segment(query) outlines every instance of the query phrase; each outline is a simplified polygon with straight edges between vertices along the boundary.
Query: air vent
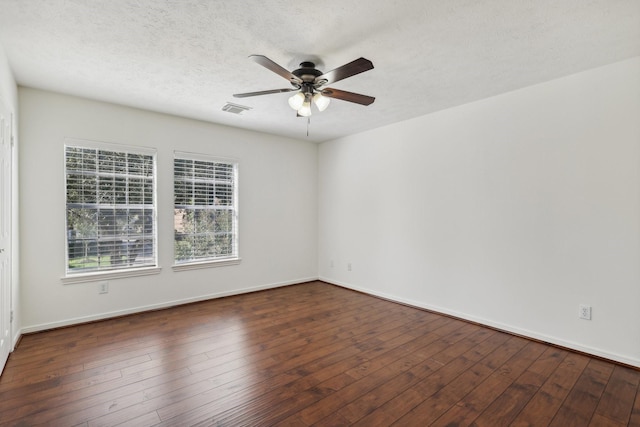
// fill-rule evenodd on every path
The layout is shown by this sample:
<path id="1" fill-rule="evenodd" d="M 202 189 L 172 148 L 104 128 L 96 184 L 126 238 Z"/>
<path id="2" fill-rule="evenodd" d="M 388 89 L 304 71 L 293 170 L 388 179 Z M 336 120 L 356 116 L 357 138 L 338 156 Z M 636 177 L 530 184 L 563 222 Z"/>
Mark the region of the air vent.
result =
<path id="1" fill-rule="evenodd" d="M 243 112 L 251 109 L 251 107 L 236 104 L 228 102 L 227 103 L 227 104 L 222 107 L 222 110 L 228 112 L 235 114 L 240 114 Z"/>

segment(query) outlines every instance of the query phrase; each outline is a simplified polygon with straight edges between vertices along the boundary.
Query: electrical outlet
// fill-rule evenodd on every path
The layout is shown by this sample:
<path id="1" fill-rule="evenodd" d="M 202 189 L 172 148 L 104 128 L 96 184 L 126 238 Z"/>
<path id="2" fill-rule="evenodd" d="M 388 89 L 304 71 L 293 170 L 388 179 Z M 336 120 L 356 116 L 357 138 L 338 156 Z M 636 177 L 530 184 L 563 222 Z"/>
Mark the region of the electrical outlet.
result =
<path id="1" fill-rule="evenodd" d="M 334 261 L 332 260 L 330 260 L 330 268 L 334 268 Z"/>
<path id="2" fill-rule="evenodd" d="M 109 282 L 107 281 L 103 281 L 105 282 L 100 282 L 99 287 L 99 294 L 107 294 L 109 291 Z"/>
<path id="3" fill-rule="evenodd" d="M 591 320 L 591 315 L 592 307 L 587 305 L 581 305 L 583 304 L 579 305 L 579 318 L 582 319 L 587 320 Z"/>
<path id="4" fill-rule="evenodd" d="M 352 271 L 352 264 L 350 263 L 347 264 L 347 269 L 348 271 Z"/>

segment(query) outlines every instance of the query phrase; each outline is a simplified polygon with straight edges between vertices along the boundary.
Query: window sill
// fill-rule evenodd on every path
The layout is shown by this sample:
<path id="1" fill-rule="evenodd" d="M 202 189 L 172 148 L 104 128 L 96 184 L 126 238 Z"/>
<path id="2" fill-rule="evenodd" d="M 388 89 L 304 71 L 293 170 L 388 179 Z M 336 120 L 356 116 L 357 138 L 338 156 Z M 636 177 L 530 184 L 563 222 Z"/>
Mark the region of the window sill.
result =
<path id="1" fill-rule="evenodd" d="M 74 284 L 78 283 L 98 281 L 122 278 L 141 276 L 158 274 L 162 271 L 160 267 L 149 267 L 147 268 L 140 268 L 115 271 L 109 271 L 85 273 L 80 273 L 67 276 L 61 278 L 62 284 Z"/>
<path id="2" fill-rule="evenodd" d="M 197 269 L 208 268 L 221 267 L 240 264 L 241 260 L 240 258 L 232 258 L 234 259 L 215 260 L 211 261 L 197 262 L 178 264 L 172 266 L 173 271 L 184 271 Z"/>

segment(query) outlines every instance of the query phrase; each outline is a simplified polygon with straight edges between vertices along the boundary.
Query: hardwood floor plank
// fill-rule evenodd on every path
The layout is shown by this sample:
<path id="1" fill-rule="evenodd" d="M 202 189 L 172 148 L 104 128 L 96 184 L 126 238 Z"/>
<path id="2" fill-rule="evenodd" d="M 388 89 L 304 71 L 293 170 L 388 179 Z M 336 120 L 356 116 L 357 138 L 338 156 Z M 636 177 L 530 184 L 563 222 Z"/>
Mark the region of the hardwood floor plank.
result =
<path id="1" fill-rule="evenodd" d="M 465 372 L 457 368 L 447 375 L 441 376 L 433 381 L 424 381 L 419 384 L 424 385 L 421 391 L 426 399 L 419 405 L 414 408 L 397 421 L 397 425 L 413 425 L 423 421 L 426 425 L 431 424 L 460 399 L 460 394 L 465 395 L 466 393 L 455 393 L 455 385 L 449 389 L 446 387 L 456 380 L 459 375 Z M 506 378 L 512 375 L 514 369 L 519 369 L 523 366 L 527 366 L 533 358 L 538 356 L 528 348 L 534 343 L 528 343 L 519 352 L 500 368 L 501 380 L 509 382 Z M 509 388 L 488 408 L 491 409 L 496 403 L 501 410 L 506 410 L 513 399 L 503 399 Z M 476 359 L 467 359 L 462 367 L 466 370 L 481 360 L 481 356 Z M 444 368 L 439 372 L 447 372 Z M 463 391 L 469 392 L 472 388 Z M 496 416 L 493 421 L 499 420 Z M 467 386 L 472 387 L 473 383 Z"/>
<path id="2" fill-rule="evenodd" d="M 488 406 L 474 422 L 477 426 L 506 426 L 511 425 L 514 419 L 537 391 L 539 387 L 537 384 L 540 380 L 534 373 L 536 369 L 532 366 L 540 357 L 547 347 L 542 344 L 538 343 L 528 343 L 518 354 L 522 357 L 513 358 L 501 368 L 502 380 L 510 383 L 503 393 Z"/>
<path id="3" fill-rule="evenodd" d="M 36 390 L 20 389 L 15 391 L 14 397 L 6 396 L 0 400 L 0 413 L 3 413 L 7 420 L 19 418 L 38 411 L 38 409 L 47 406 L 44 402 L 66 393 L 77 391 L 84 394 L 86 388 L 116 379 L 121 378 L 121 373 L 116 370 L 108 372 L 95 374 L 90 372 L 88 377 L 82 378 L 75 381 L 69 381 L 78 376 L 70 376 L 41 383 L 37 383 L 40 389 Z M 30 396 L 27 402 L 24 396 Z"/>
<path id="4" fill-rule="evenodd" d="M 627 423 L 621 423 L 610 419 L 604 416 L 598 414 L 594 414 L 588 427 L 623 427 L 627 426 Z"/>
<path id="5" fill-rule="evenodd" d="M 512 426 L 530 426 L 535 424 L 548 425 L 586 365 L 586 358 L 582 365 L 576 366 L 569 352 L 550 347 L 532 367 L 523 375 L 528 383 L 539 387 L 535 394 L 529 401 L 524 408 L 511 423 Z M 528 376 L 529 372 L 534 374 Z"/>
<path id="6" fill-rule="evenodd" d="M 432 343 L 428 348 L 423 348 L 421 352 L 416 354 L 416 358 L 402 361 L 403 363 L 397 367 L 398 371 L 383 368 L 368 372 L 372 376 L 364 377 L 332 395 L 301 411 L 300 418 L 308 424 L 316 423 L 325 417 L 338 410 L 344 405 L 350 403 L 366 393 L 371 392 L 394 377 L 412 368 L 433 371 L 444 365 L 436 359 L 440 355 L 447 355 L 439 358 L 445 359 L 451 351 L 450 347 L 468 336 L 461 334 L 453 334 Z M 466 329 L 466 334 L 471 335 L 478 332 L 471 328 L 466 328 L 466 325 L 458 325 L 458 329 Z M 457 351 L 464 351 L 465 345 L 457 346 Z M 469 341 L 464 343 L 468 346 L 471 345 Z"/>
<path id="7" fill-rule="evenodd" d="M 640 380 L 640 372 L 636 371 L 620 366 L 615 366 L 612 374 L 596 409 L 595 414 L 599 417 L 605 417 L 615 422 L 622 424 L 626 424 L 629 422 L 635 399 L 634 393 L 638 388 Z"/>
<path id="8" fill-rule="evenodd" d="M 145 427 L 152 426 L 159 423 L 160 419 L 155 411 L 140 416 L 132 419 L 129 419 L 118 425 L 124 427 Z M 91 423 L 87 423 L 87 427 L 91 426 Z"/>
<path id="9" fill-rule="evenodd" d="M 445 366 L 441 363 L 430 357 L 432 364 L 429 371 L 413 371 L 418 378 L 411 385 L 426 381 L 427 383 L 422 386 L 422 390 L 418 390 L 414 387 L 407 388 L 388 401 L 372 411 L 354 424 L 363 426 L 372 425 L 390 425 L 412 410 L 425 400 L 425 392 L 426 386 L 430 383 L 437 387 L 437 381 L 442 375 L 437 372 Z M 489 354 L 494 354 L 498 348 L 502 354 L 509 354 L 515 340 L 502 333 L 497 333 L 484 341 L 492 345 Z M 468 352 L 475 360 L 478 349 L 472 348 Z M 487 364 L 488 354 L 483 363 Z M 454 364 L 450 369 L 457 367 Z M 475 367 L 480 366 L 475 363 Z"/>
<path id="10" fill-rule="evenodd" d="M 639 388 L 636 392 L 636 396 L 629 423 L 630 426 L 640 426 L 640 386 Z"/>
<path id="11" fill-rule="evenodd" d="M 63 424 L 56 421 L 61 418 L 72 420 L 77 423 L 82 422 L 120 408 L 128 406 L 143 399 L 145 388 L 164 383 L 168 383 L 175 379 L 190 375 L 187 369 L 181 368 L 175 371 L 142 379 L 122 378 L 92 386 L 85 389 L 57 395 L 44 401 L 30 403 L 31 412 L 27 416 L 22 418 L 32 424 L 51 423 Z M 67 425 L 73 424 L 70 420 Z"/>
<path id="12" fill-rule="evenodd" d="M 514 372 L 514 368 L 521 369 L 526 363 L 519 362 L 521 359 L 530 360 L 528 350 L 523 351 L 530 342 L 518 337 L 510 337 L 503 345 L 496 349 L 480 362 L 480 367 L 492 371 L 479 385 L 469 390 L 465 396 L 453 405 L 432 424 L 436 426 L 460 425 L 469 425 L 498 398 L 512 383 L 511 377 Z"/>
<path id="13" fill-rule="evenodd" d="M 279 288 L 26 335 L 10 358 L 0 380 L 0 425 L 129 426 L 223 425 L 308 426 L 470 425 L 557 426 L 583 425 L 640 426 L 640 371 L 416 308 L 401 305 L 321 282 L 310 282 Z"/>
<path id="14" fill-rule="evenodd" d="M 414 352 L 410 357 L 415 360 L 411 369 L 396 376 L 389 381 L 379 386 L 351 402 L 338 411 L 338 412 L 352 424 L 373 412 L 379 407 L 394 398 L 414 385 L 421 380 L 421 375 L 424 375 L 424 369 L 420 373 L 417 368 L 420 362 L 427 360 L 431 360 L 433 364 L 432 370 L 438 369 L 441 365 L 432 359 L 427 359 L 424 354 L 421 357 L 419 352 Z M 432 350 L 437 347 L 431 343 L 438 337 L 433 334 L 424 336 L 430 341 L 425 342 Z M 501 339 L 507 339 L 506 335 L 495 333 L 485 341 L 492 345 L 496 344 L 490 340 L 496 335 Z M 412 343 L 417 347 L 421 345 L 418 342 Z"/>
<path id="15" fill-rule="evenodd" d="M 613 364 L 598 360 L 593 359 L 588 362 L 586 367 L 563 403 L 556 415 L 551 422 L 551 426 L 582 426 L 589 425 L 599 401 L 603 393 L 614 367 Z"/>

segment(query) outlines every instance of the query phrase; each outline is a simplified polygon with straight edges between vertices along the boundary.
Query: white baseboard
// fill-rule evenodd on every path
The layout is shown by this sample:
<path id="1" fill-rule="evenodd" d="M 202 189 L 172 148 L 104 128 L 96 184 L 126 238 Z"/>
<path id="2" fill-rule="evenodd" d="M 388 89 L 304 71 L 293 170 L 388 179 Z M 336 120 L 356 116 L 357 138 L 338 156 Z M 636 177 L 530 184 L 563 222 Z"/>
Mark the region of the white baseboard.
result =
<path id="1" fill-rule="evenodd" d="M 25 334 L 63 327 L 90 322 L 108 319 L 121 316 L 166 308 L 202 301 L 270 289 L 318 280 L 318 277 L 312 277 L 263 285 L 247 288 L 204 295 L 161 303 L 102 313 L 94 315 L 72 318 L 60 321 L 33 325 L 21 328 L 20 334 Z"/>
<path id="2" fill-rule="evenodd" d="M 609 352 L 604 350 L 587 346 L 574 342 L 524 329 L 459 312 L 445 308 L 424 303 L 424 302 L 412 300 L 356 286 L 324 277 L 319 277 L 318 280 L 335 285 L 392 301 L 443 314 L 484 325 L 506 332 L 556 345 L 628 365 L 636 367 L 640 367 L 640 359 Z"/>
<path id="3" fill-rule="evenodd" d="M 11 352 L 15 349 L 22 335 L 21 330 L 17 330 L 15 334 L 12 339 L 13 339 L 12 343 Z"/>

